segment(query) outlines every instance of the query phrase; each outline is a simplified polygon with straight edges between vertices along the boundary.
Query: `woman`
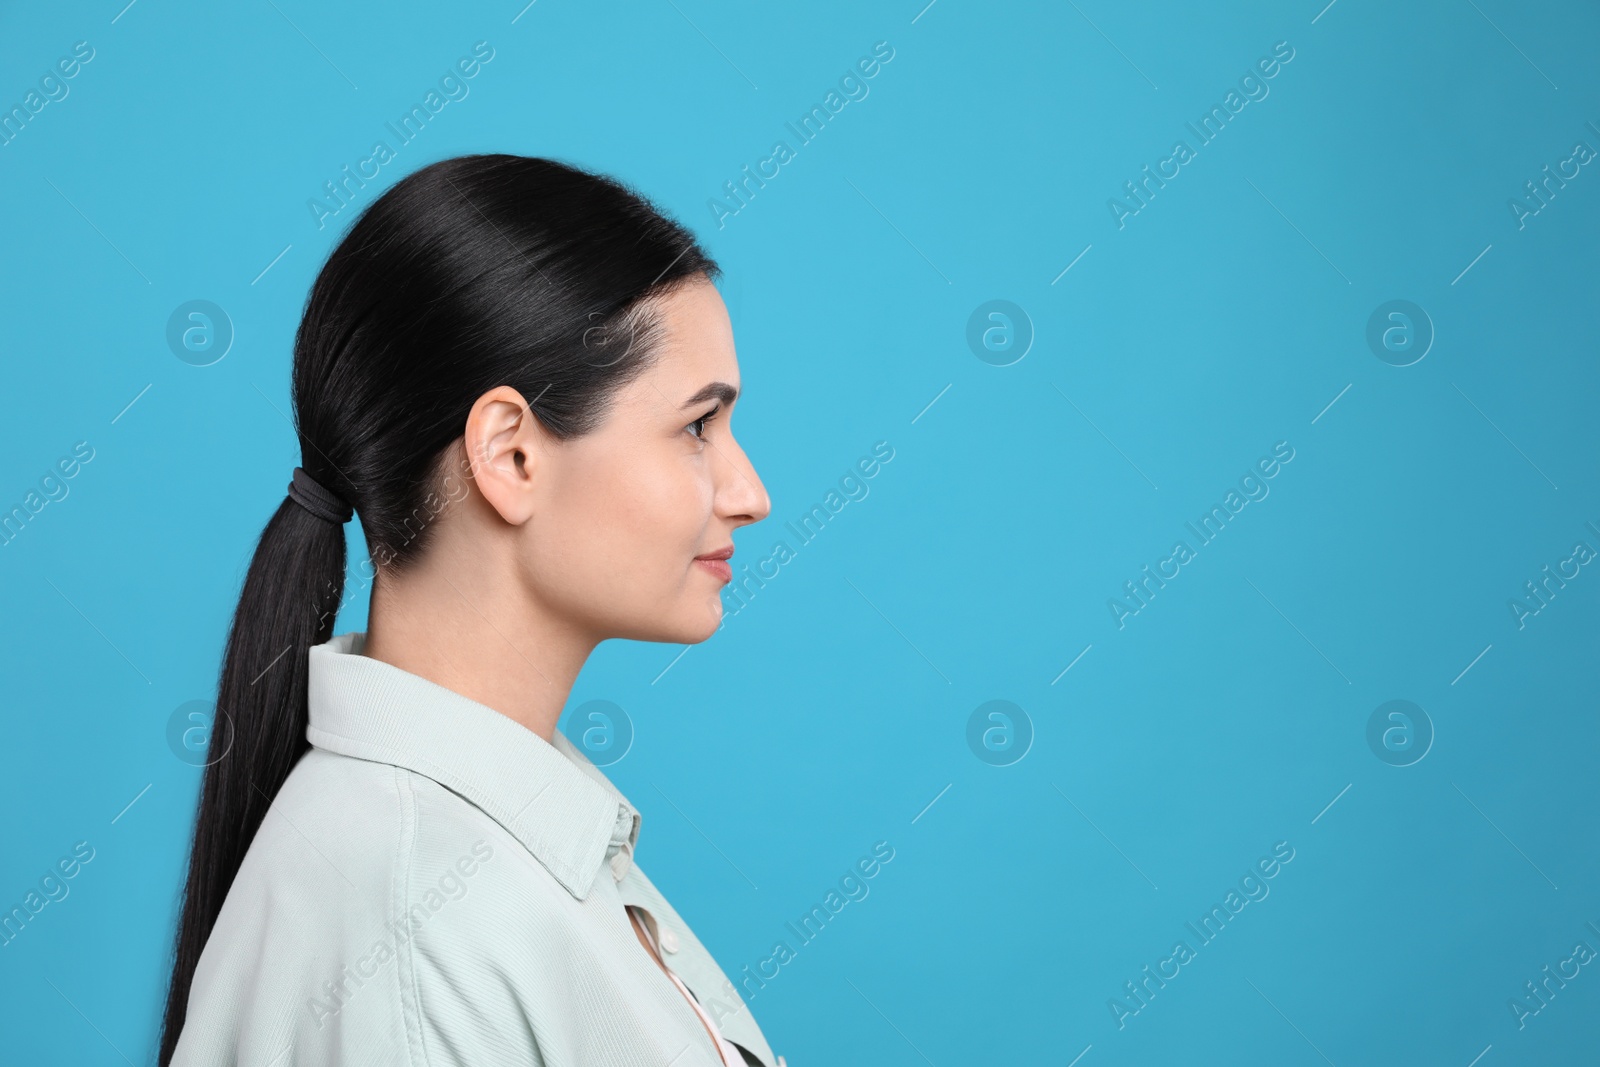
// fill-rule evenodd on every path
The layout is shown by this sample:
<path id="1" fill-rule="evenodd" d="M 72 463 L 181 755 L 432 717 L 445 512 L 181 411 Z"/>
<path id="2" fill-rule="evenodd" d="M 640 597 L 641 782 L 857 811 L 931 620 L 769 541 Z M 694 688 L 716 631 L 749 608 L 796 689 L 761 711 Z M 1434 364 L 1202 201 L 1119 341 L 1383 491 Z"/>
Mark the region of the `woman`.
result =
<path id="1" fill-rule="evenodd" d="M 698 643 L 717 630 L 734 529 L 767 516 L 770 500 L 728 425 L 740 380 L 727 313 L 712 282 L 719 270 L 686 230 L 616 181 L 543 159 L 488 154 L 445 160 L 407 176 L 371 204 L 331 254 L 312 289 L 295 339 L 292 389 L 302 464 L 263 533 L 246 577 L 221 670 L 213 756 L 203 780 L 159 1060 L 166 1064 L 748 1065 L 780 1066 L 736 990 L 632 859 L 641 819 L 631 803 L 555 727 L 571 686 L 593 647 L 607 638 Z M 367 632 L 331 636 L 346 571 L 344 526 L 356 512 L 376 569 Z"/>

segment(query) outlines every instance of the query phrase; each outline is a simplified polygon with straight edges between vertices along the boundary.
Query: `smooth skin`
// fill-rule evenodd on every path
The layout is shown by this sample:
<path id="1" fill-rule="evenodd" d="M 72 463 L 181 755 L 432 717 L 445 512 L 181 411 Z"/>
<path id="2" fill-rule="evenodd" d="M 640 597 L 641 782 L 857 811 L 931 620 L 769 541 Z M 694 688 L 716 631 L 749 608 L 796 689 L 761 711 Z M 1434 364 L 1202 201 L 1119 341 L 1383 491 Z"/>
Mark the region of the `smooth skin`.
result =
<path id="1" fill-rule="evenodd" d="M 740 381 L 729 314 L 713 282 L 699 275 L 656 302 L 664 318 L 661 345 L 654 365 L 615 393 L 598 429 L 564 442 L 546 432 L 519 391 L 505 385 L 489 390 L 475 402 L 446 458 L 450 470 L 469 470 L 467 493 L 435 516 L 434 540 L 412 568 L 397 576 L 380 567 L 374 585 L 364 654 L 427 679 L 509 716 L 549 742 L 576 677 L 594 647 L 607 638 L 696 644 L 712 635 L 721 621 L 723 580 L 694 558 L 731 545 L 733 530 L 768 516 L 771 500 L 729 425 Z"/>

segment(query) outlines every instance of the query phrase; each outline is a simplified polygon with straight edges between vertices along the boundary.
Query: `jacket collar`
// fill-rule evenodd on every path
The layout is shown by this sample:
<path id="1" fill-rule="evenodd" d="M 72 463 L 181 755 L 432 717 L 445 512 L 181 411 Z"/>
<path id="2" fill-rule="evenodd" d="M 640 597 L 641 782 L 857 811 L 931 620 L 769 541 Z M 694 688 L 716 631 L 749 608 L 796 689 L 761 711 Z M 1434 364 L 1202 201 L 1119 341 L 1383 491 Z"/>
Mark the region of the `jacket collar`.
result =
<path id="1" fill-rule="evenodd" d="M 505 715 L 424 678 L 363 654 L 365 632 L 350 632 L 309 649 L 309 742 L 318 749 L 413 770 L 466 798 L 517 838 L 576 899 L 584 900 L 603 864 L 620 883 L 631 864 L 641 821 L 640 814 L 592 762 L 557 729 L 550 742 Z"/>

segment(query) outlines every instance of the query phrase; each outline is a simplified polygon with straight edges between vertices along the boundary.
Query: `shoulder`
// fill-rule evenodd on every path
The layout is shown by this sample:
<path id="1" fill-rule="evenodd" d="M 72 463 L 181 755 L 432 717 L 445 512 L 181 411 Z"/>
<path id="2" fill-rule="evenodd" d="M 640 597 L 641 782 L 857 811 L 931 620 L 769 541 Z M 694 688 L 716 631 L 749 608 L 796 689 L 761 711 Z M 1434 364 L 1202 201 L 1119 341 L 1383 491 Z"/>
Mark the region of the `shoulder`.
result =
<path id="1" fill-rule="evenodd" d="M 312 749 L 301 758 L 272 801 L 248 848 L 198 962 L 173 1064 L 268 1064 L 288 1054 L 281 1062 L 296 1062 L 336 1053 L 364 1023 L 391 1023 L 400 990 L 392 975 L 373 970 L 364 978 L 357 969 L 381 932 L 396 895 L 406 847 L 402 770 Z M 392 1062 L 408 1062 L 403 1050 Z"/>
<path id="2" fill-rule="evenodd" d="M 268 897 L 285 906 L 315 906 L 316 914 L 334 917 L 358 910 L 389 894 L 409 841 L 406 793 L 408 772 L 389 765 L 311 749 L 301 758 L 274 798 L 249 847 L 223 910 L 225 917 L 235 898 Z"/>
<path id="3" fill-rule="evenodd" d="M 470 1053 L 540 1062 L 532 1016 L 560 1010 L 567 995 L 558 962 L 584 951 L 580 905 L 501 824 L 465 798 L 418 772 L 313 748 L 296 764 L 255 835 L 199 961 L 173 1067 L 220 1063 L 265 1065 L 292 1062 L 456 1063 L 452 1056 Z"/>
<path id="4" fill-rule="evenodd" d="M 413 924 L 476 880 L 480 863 L 504 859 L 497 824 L 469 802 L 413 771 L 312 748 L 296 763 L 254 835 L 198 962 L 174 1066 L 217 1063 L 268 1064 L 293 1050 L 289 1062 L 335 1062 L 376 1057 L 388 1063 L 426 1063 L 417 1031 L 415 979 L 410 966 Z M 449 872 L 433 861 L 447 855 Z"/>

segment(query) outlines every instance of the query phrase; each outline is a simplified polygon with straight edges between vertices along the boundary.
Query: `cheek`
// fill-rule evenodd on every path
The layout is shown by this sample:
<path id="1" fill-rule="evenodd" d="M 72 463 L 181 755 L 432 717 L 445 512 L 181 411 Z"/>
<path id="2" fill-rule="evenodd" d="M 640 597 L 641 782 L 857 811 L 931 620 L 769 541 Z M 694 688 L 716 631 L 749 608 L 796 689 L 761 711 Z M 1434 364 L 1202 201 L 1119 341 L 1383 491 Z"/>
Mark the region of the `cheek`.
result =
<path id="1" fill-rule="evenodd" d="M 586 470 L 570 487 L 563 513 L 573 521 L 564 523 L 561 553 L 570 569 L 632 591 L 635 596 L 648 590 L 667 592 L 677 587 L 692 570 L 692 557 L 710 547 L 703 542 L 712 507 L 712 489 L 704 462 L 689 456 L 648 457 L 635 455 Z"/>
<path id="2" fill-rule="evenodd" d="M 640 559 L 672 560 L 687 566 L 691 558 L 699 551 L 710 510 L 710 492 L 694 466 L 681 463 L 662 464 L 658 469 L 632 468 L 624 480 L 615 502 L 616 534 L 635 546 Z"/>

